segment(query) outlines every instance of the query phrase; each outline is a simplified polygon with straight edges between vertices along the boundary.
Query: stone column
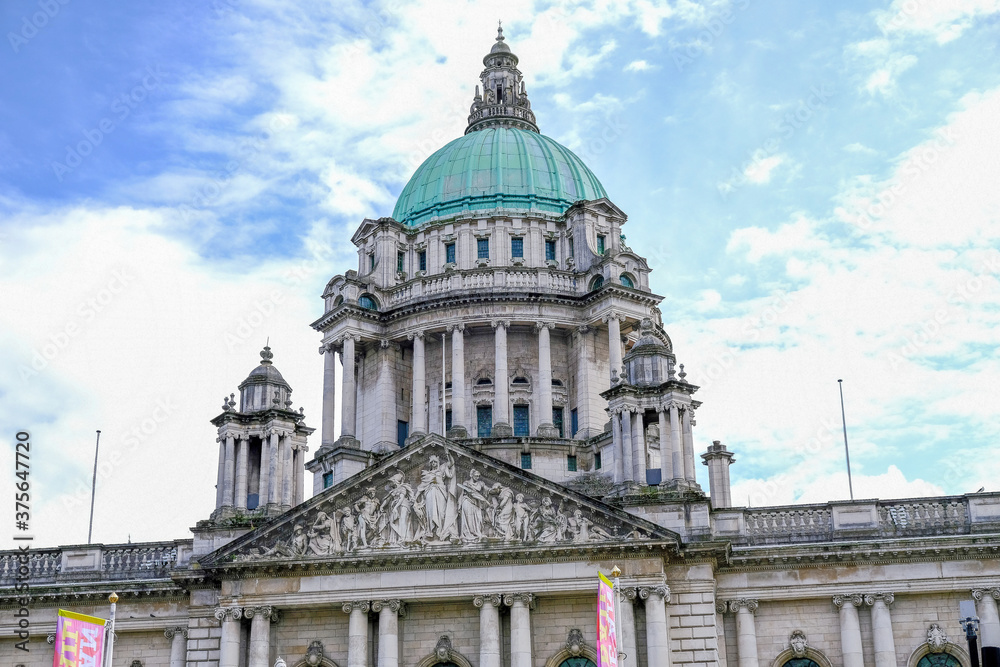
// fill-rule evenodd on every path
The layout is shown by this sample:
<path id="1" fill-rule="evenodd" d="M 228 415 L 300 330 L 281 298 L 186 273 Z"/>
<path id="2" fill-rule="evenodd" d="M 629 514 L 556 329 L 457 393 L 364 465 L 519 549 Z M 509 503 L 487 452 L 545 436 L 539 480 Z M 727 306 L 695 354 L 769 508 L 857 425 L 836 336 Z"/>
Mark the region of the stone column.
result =
<path id="1" fill-rule="evenodd" d="M 730 610 L 736 614 L 737 643 L 738 657 L 738 667 L 759 667 L 757 648 L 754 613 L 758 607 L 759 602 L 755 599 L 730 600 L 729 605 Z"/>
<path id="2" fill-rule="evenodd" d="M 550 332 L 554 325 L 547 323 L 537 323 L 536 327 L 538 339 L 538 359 L 539 367 L 537 395 L 539 416 L 536 434 L 541 437 L 549 437 L 555 433 L 552 421 L 552 380 Z"/>
<path id="3" fill-rule="evenodd" d="M 186 663 L 187 643 L 188 630 L 185 627 L 167 628 L 164 632 L 167 639 L 171 640 L 171 645 L 169 663 L 169 667 L 185 667 Z"/>
<path id="4" fill-rule="evenodd" d="M 644 420 L 644 414 L 641 408 L 631 416 L 633 420 L 632 429 L 632 451 L 633 473 L 634 480 L 642 485 L 646 484 L 646 477 L 645 472 L 647 468 L 646 459 L 645 433 L 643 424 Z"/>
<path id="5" fill-rule="evenodd" d="M 282 467 L 282 489 L 281 502 L 283 506 L 291 506 L 293 494 L 293 483 L 294 473 L 291 440 L 291 433 L 286 433 L 281 437 Z"/>
<path id="6" fill-rule="evenodd" d="M 667 617 L 666 604 L 670 602 L 670 592 L 668 586 L 656 586 L 639 588 L 639 596 L 645 600 L 646 622 L 647 657 L 648 667 L 670 667 L 669 623 Z"/>
<path id="7" fill-rule="evenodd" d="M 411 399 L 411 435 L 427 433 L 427 418 L 425 405 L 426 389 L 426 361 L 424 336 L 423 332 L 416 332 L 409 335 L 413 342 L 413 357 Z"/>
<path id="8" fill-rule="evenodd" d="M 355 342 L 359 339 L 351 334 L 344 338 L 342 355 L 343 367 L 342 390 L 342 404 L 341 437 L 347 437 L 354 438 L 356 433 L 356 399 L 357 394 L 355 372 Z"/>
<path id="9" fill-rule="evenodd" d="M 231 434 L 226 434 L 225 439 L 225 460 L 223 506 L 232 507 L 233 503 L 235 483 L 235 453 L 234 436 Z"/>
<path id="10" fill-rule="evenodd" d="M 323 390 L 322 399 L 322 416 L 321 445 L 331 445 L 336 441 L 335 420 L 336 385 L 336 354 L 333 344 L 327 344 L 319 347 L 319 353 L 324 356 Z"/>
<path id="11" fill-rule="evenodd" d="M 247 500 L 247 485 L 249 469 L 248 457 L 249 441 L 247 435 L 240 435 L 236 441 L 236 453 L 235 488 L 234 507 L 239 510 L 246 510 Z"/>
<path id="12" fill-rule="evenodd" d="M 625 478 L 624 474 L 623 447 L 623 440 L 620 416 L 619 410 L 611 411 L 611 418 L 613 442 L 614 462 L 614 483 L 622 483 Z"/>
<path id="13" fill-rule="evenodd" d="M 533 601 L 533 595 L 529 593 L 516 593 L 504 596 L 504 602 L 511 607 L 510 628 L 511 637 L 510 658 L 510 667 L 532 667 L 530 619 L 530 607 Z"/>
<path id="14" fill-rule="evenodd" d="M 668 481 L 673 479 L 673 471 L 672 448 L 670 441 L 670 435 L 667 409 L 661 406 L 657 408 L 659 431 L 660 465 L 661 473 L 661 485 L 666 485 Z"/>
<path id="15" fill-rule="evenodd" d="M 221 632 L 219 667 L 238 667 L 240 660 L 240 622 L 243 610 L 238 607 L 220 608 L 215 609 L 215 618 L 221 621 Z"/>
<path id="16" fill-rule="evenodd" d="M 682 414 L 682 434 L 684 465 L 684 475 L 687 480 L 693 483 L 696 481 L 695 462 L 693 445 L 692 424 L 693 407 L 686 406 Z"/>
<path id="17" fill-rule="evenodd" d="M 614 378 L 621 373 L 622 367 L 622 351 L 620 325 L 619 322 L 620 316 L 612 312 L 607 315 L 604 319 L 608 324 L 609 334 L 608 332 L 610 377 Z M 614 383 L 612 380 L 612 387 Z"/>
<path id="18" fill-rule="evenodd" d="M 1000 616 L 998 612 L 997 600 L 1000 596 L 1000 588 L 990 589 L 972 589 L 971 593 L 973 598 L 976 602 L 977 614 L 980 620 L 981 642 L 983 646 L 1000 647 Z"/>
<path id="19" fill-rule="evenodd" d="M 621 448 L 620 452 L 622 459 L 622 465 L 624 473 L 624 481 L 635 481 L 632 455 L 633 451 L 632 444 L 632 417 L 630 409 L 625 407 L 620 414 L 622 436 L 621 439 Z"/>
<path id="20" fill-rule="evenodd" d="M 896 652 L 894 641 L 889 606 L 894 602 L 894 594 L 890 592 L 880 592 L 873 595 L 865 595 L 865 603 L 872 607 L 871 612 L 875 658 L 875 667 L 897 667 Z"/>
<path id="21" fill-rule="evenodd" d="M 402 600 L 388 600 L 372 601 L 372 611 L 379 613 L 378 663 L 378 667 L 399 667 L 399 653 L 398 616 L 402 610 Z"/>
<path id="22" fill-rule="evenodd" d="M 245 614 L 251 621 L 247 667 L 269 667 L 269 647 L 270 625 L 274 611 L 271 606 L 260 606 L 245 608 Z"/>
<path id="23" fill-rule="evenodd" d="M 451 373 L 452 395 L 452 429 L 459 427 L 466 432 L 458 437 L 465 437 L 467 433 L 466 410 L 464 344 L 464 324 L 458 324 L 448 328 L 452 333 L 452 364 Z"/>
<path id="24" fill-rule="evenodd" d="M 270 483 L 270 433 L 265 431 L 261 435 L 261 447 L 259 477 L 258 490 L 258 507 L 262 508 L 269 502 L 268 490 Z"/>
<path id="25" fill-rule="evenodd" d="M 217 478 L 217 499 L 216 508 L 220 508 L 223 506 L 225 478 L 225 439 L 221 436 L 216 439 L 220 443 L 219 452 L 219 458 Z"/>
<path id="26" fill-rule="evenodd" d="M 727 610 L 727 602 L 718 599 L 715 604 L 716 608 L 716 630 L 719 660 L 719 667 L 729 667 L 728 651 L 725 638 L 725 626 L 724 615 Z"/>
<path id="27" fill-rule="evenodd" d="M 480 609 L 480 652 L 479 667 L 501 667 L 500 626 L 499 607 L 503 601 L 498 593 L 490 595 L 476 595 L 473 600 L 474 605 Z"/>
<path id="28" fill-rule="evenodd" d="M 294 447 L 292 452 L 293 458 L 293 493 L 292 504 L 297 505 L 303 502 L 304 498 L 304 466 L 303 459 L 306 452 L 302 445 L 298 447 Z"/>
<path id="29" fill-rule="evenodd" d="M 494 382 L 493 427 L 491 434 L 496 437 L 512 436 L 509 399 L 509 376 L 507 342 L 507 330 L 510 325 L 510 320 L 495 320 L 491 322 L 495 332 L 495 359 Z"/>
<path id="30" fill-rule="evenodd" d="M 276 430 L 272 429 L 270 433 L 270 440 L 269 451 L 270 459 L 268 465 L 269 470 L 268 485 L 268 504 L 280 504 L 281 482 L 280 457 L 280 433 Z"/>
<path id="31" fill-rule="evenodd" d="M 631 587 L 627 587 L 620 590 L 619 605 L 619 616 L 618 623 L 620 630 L 621 645 L 618 652 L 626 654 L 619 662 L 620 667 L 638 667 L 636 633 L 634 609 L 634 603 L 637 596 L 637 590 Z"/>
<path id="32" fill-rule="evenodd" d="M 590 370 L 588 345 L 591 328 L 585 325 L 577 327 L 576 334 L 576 352 L 577 358 L 576 381 L 576 406 L 578 418 L 578 430 L 581 434 L 579 439 L 584 439 L 590 436 L 591 409 L 590 398 Z M 574 437 L 570 425 L 569 437 Z"/>
<path id="33" fill-rule="evenodd" d="M 367 615 L 371 604 L 367 601 L 352 601 L 343 603 L 342 608 L 344 612 L 350 614 L 348 634 L 348 650 L 347 667 L 367 667 L 368 657 L 368 620 Z"/>
<path id="34" fill-rule="evenodd" d="M 681 481 L 684 477 L 684 468 L 681 444 L 681 429 L 678 406 L 677 402 L 671 401 L 668 405 L 671 430 L 671 450 L 673 473 L 674 480 Z"/>
<path id="35" fill-rule="evenodd" d="M 833 602 L 840 610 L 840 627 L 843 661 L 843 667 L 864 667 L 861 632 L 857 608 L 863 604 L 863 600 L 860 594 L 834 596 Z"/>

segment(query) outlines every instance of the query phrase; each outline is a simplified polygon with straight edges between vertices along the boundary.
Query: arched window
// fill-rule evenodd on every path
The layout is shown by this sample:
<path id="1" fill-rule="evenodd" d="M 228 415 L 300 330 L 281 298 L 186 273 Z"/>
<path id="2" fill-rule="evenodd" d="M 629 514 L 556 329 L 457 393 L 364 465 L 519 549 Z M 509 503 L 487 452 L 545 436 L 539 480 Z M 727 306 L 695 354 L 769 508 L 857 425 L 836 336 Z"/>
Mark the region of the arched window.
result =
<path id="1" fill-rule="evenodd" d="M 808 658 L 794 658 L 784 663 L 783 667 L 820 667 L 816 662 Z"/>
<path id="2" fill-rule="evenodd" d="M 376 300 L 370 295 L 365 294 L 359 297 L 358 301 L 358 305 L 362 308 L 372 310 L 378 310 L 378 306 Z"/>
<path id="3" fill-rule="evenodd" d="M 563 386 L 563 382 L 561 380 L 557 379 L 552 379 L 551 384 L 553 386 L 559 386 L 559 387 Z"/>
<path id="4" fill-rule="evenodd" d="M 476 383 L 478 385 L 492 385 L 492 381 L 488 378 L 484 377 L 483 378 L 479 378 Z"/>
<path id="5" fill-rule="evenodd" d="M 620 283 L 624 286 L 630 288 L 634 288 L 635 286 L 633 279 L 627 274 L 620 274 Z"/>
<path id="6" fill-rule="evenodd" d="M 512 384 L 523 385 L 529 384 L 527 378 L 523 377 L 515 377 L 512 382 Z"/>
<path id="7" fill-rule="evenodd" d="M 336 307 L 339 306 L 343 303 L 344 299 L 342 295 L 338 295 L 335 299 L 333 304 L 335 308 Z"/>
<path id="8" fill-rule="evenodd" d="M 594 291 L 602 287 L 604 283 L 604 278 L 601 276 L 596 276 L 591 283 L 590 291 Z"/>
<path id="9" fill-rule="evenodd" d="M 572 657 L 565 660 L 558 667 L 596 667 L 595 663 L 586 657 L 581 656 L 579 657 Z"/>
<path id="10" fill-rule="evenodd" d="M 961 667 L 961 662 L 953 656 L 947 653 L 929 653 L 920 659 L 916 667 Z"/>

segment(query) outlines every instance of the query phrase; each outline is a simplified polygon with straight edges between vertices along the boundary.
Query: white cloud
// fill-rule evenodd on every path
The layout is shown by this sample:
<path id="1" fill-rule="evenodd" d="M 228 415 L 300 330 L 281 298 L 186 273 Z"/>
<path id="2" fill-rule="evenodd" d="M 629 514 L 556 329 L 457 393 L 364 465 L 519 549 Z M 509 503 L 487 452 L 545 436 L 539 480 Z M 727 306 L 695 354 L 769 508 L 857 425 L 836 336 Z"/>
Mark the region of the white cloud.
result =
<path id="1" fill-rule="evenodd" d="M 959 37 L 977 21 L 1000 12 L 1000 0 L 895 0 L 886 10 L 875 12 L 876 25 L 886 34 L 916 34 L 930 36 L 941 45 Z"/>
<path id="2" fill-rule="evenodd" d="M 631 71 L 636 72 L 647 71 L 651 69 L 651 65 L 645 60 L 636 60 L 631 62 L 623 68 L 623 71 Z"/>
<path id="3" fill-rule="evenodd" d="M 845 146 L 844 145 L 844 150 L 851 153 L 861 153 L 869 155 L 877 154 L 878 152 L 859 142 L 854 142 Z"/>
<path id="4" fill-rule="evenodd" d="M 877 94 L 886 95 L 891 94 L 896 88 L 897 80 L 901 74 L 915 65 L 918 61 L 916 56 L 908 54 L 893 54 L 881 66 L 869 75 L 862 88 L 871 95 Z"/>
<path id="5" fill-rule="evenodd" d="M 783 154 L 778 154 L 765 157 L 761 159 L 752 161 L 744 168 L 743 175 L 746 181 L 752 184 L 759 185 L 766 184 L 771 182 L 772 172 L 786 161 L 787 156 Z"/>

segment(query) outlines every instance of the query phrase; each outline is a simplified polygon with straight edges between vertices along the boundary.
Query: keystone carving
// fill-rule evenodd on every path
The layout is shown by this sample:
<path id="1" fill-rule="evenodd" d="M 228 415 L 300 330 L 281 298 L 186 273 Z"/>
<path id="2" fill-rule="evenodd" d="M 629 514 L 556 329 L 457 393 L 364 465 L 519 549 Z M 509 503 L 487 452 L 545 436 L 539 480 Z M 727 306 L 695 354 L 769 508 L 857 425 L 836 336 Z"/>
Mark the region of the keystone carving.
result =
<path id="1" fill-rule="evenodd" d="M 322 663 L 324 655 L 324 647 L 321 641 L 317 640 L 313 640 L 310 644 L 305 655 L 305 662 L 310 667 L 317 667 Z"/>
<path id="2" fill-rule="evenodd" d="M 806 650 L 808 647 L 808 643 L 804 632 L 800 630 L 794 630 L 789 637 L 789 646 L 792 651 L 794 657 L 800 659 L 806 657 Z"/>
<path id="3" fill-rule="evenodd" d="M 574 657 L 578 657 L 583 654 L 585 643 L 582 633 L 577 627 L 569 631 L 568 637 L 565 646 L 567 651 Z"/>

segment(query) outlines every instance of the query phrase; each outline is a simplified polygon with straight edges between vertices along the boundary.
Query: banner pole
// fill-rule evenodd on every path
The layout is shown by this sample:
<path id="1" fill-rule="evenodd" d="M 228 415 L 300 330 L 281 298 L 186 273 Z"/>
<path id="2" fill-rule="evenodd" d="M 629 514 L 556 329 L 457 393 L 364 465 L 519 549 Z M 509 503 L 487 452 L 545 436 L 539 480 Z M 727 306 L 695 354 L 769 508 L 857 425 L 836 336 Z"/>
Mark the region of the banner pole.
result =
<path id="1" fill-rule="evenodd" d="M 110 610 L 109 631 L 107 643 L 107 653 L 105 667 L 112 667 L 113 663 L 113 654 L 115 631 L 116 605 L 118 598 L 117 594 L 112 592 L 108 599 L 110 603 Z"/>
<path id="2" fill-rule="evenodd" d="M 620 615 L 619 610 L 620 584 L 619 578 L 621 571 L 616 564 L 611 573 L 613 576 L 613 590 L 615 622 L 616 646 L 617 653 L 616 660 L 617 667 L 622 667 L 622 660 L 628 656 L 621 651 L 622 646 L 621 641 Z"/>

